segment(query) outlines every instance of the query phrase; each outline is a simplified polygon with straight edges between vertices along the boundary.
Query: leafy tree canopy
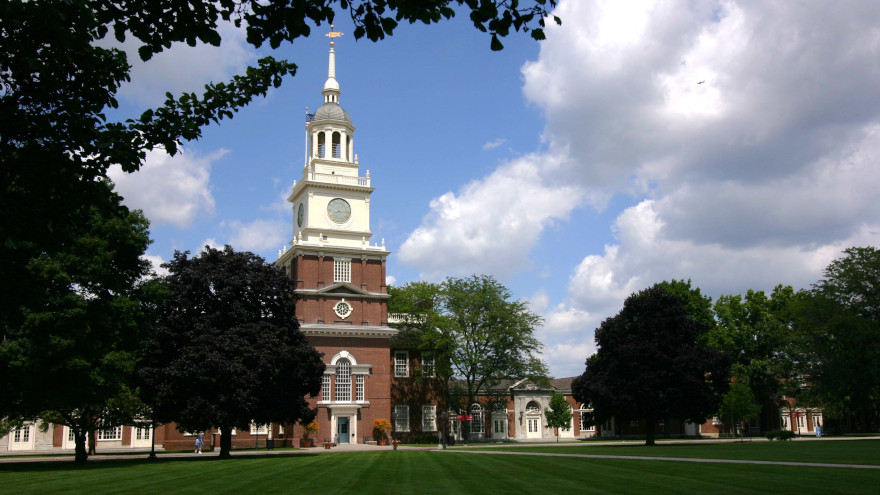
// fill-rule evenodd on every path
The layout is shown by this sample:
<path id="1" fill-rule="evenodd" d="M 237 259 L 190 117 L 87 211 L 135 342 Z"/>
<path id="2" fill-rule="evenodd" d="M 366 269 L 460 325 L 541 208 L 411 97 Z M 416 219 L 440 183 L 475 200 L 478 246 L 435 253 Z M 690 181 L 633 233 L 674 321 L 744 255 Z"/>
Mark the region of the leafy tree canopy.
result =
<path id="1" fill-rule="evenodd" d="M 653 445 L 655 425 L 658 419 L 673 418 L 701 423 L 718 409 L 720 398 L 729 385 L 729 369 L 726 355 L 720 351 L 705 347 L 702 343 L 705 326 L 689 316 L 687 308 L 681 298 L 658 285 L 629 296 L 618 314 L 603 321 L 594 334 L 598 352 L 587 359 L 585 372 L 572 383 L 575 400 L 593 405 L 595 420 L 600 423 L 612 417 L 622 420 L 646 419 L 648 431 L 646 444 Z"/>
<path id="2" fill-rule="evenodd" d="M 719 413 L 722 417 L 728 420 L 735 426 L 739 424 L 742 420 L 756 417 L 761 411 L 761 406 L 756 401 L 751 389 L 746 383 L 740 382 L 732 382 L 729 391 L 723 396 Z M 742 436 L 742 429 L 740 429 L 741 434 Z"/>
<path id="3" fill-rule="evenodd" d="M 491 34 L 491 49 L 501 49 L 500 39 L 514 30 L 528 32 L 535 39 L 542 39 L 545 18 L 557 0 L 431 0 L 415 2 L 400 0 L 219 0 L 203 1 L 165 0 L 15 0 L 0 2 L 0 235 L 0 343 L 0 389 L 7 391 L 37 390 L 32 379 L 77 383 L 48 405 L 39 391 L 33 394 L 0 394 L 0 415 L 22 416 L 40 408 L 68 408 L 67 394 L 79 394 L 102 381 L 92 358 L 51 361 L 46 357 L 64 354 L 47 347 L 89 350 L 95 339 L 92 329 L 103 315 L 102 327 L 120 329 L 129 325 L 124 305 L 110 302 L 131 292 L 144 269 L 139 257 L 144 253 L 146 222 L 118 208 L 118 198 L 104 181 L 108 167 L 117 163 L 126 172 L 138 171 L 148 151 L 159 147 L 174 155 L 183 141 L 198 139 L 204 127 L 227 118 L 296 72 L 296 64 L 266 56 L 229 81 L 209 83 L 200 93 L 168 94 L 164 104 L 125 121 L 111 121 L 105 112 L 118 106 L 116 98 L 119 87 L 130 79 L 130 65 L 125 53 L 100 41 L 113 37 L 120 42 L 132 38 L 139 42 L 139 58 L 146 60 L 177 43 L 221 45 L 219 23 L 228 21 L 247 31 L 247 42 L 258 48 L 267 42 L 272 48 L 310 34 L 313 26 L 333 21 L 337 11 L 345 11 L 355 21 L 355 37 L 378 40 L 392 34 L 399 22 L 434 23 L 466 11 L 476 28 Z M 115 221 L 127 222 L 142 239 L 110 256 L 101 248 L 102 236 L 123 235 L 119 232 L 96 233 L 95 217 L 107 228 Z M 115 354 L 102 365 L 130 370 L 129 361 Z M 105 370 L 107 389 L 116 390 L 114 373 Z M 31 366 L 30 357 L 47 360 L 49 368 Z M 39 375 L 24 376 L 21 370 L 29 368 Z M 70 366 L 70 374 L 63 373 L 58 366 Z"/>
<path id="4" fill-rule="evenodd" d="M 791 286 L 778 285 L 769 296 L 762 291 L 749 290 L 745 295 L 721 295 L 713 306 L 718 323 L 707 336 L 710 345 L 728 353 L 732 362 L 731 373 L 737 381 L 748 384 L 757 403 L 768 406 L 761 416 L 762 425 L 771 429 L 778 420 L 778 403 L 770 402 L 770 398 L 780 398 L 780 387 L 789 382 L 792 371 L 788 305 L 797 296 Z"/>
<path id="5" fill-rule="evenodd" d="M 141 280 L 149 272 L 149 264 L 140 258 L 149 244 L 146 220 L 140 212 L 128 211 L 107 181 L 97 181 L 91 186 L 103 189 L 107 201 L 83 210 L 78 229 L 63 250 L 36 250 L 34 257 L 15 270 L 25 275 L 22 279 L 2 290 L 14 301 L 29 299 L 40 303 L 18 308 L 8 308 L 0 342 L 0 381 L 4 386 L 0 399 L 0 415 L 32 419 L 37 417 L 50 418 L 56 423 L 70 426 L 76 440 L 77 461 L 85 461 L 85 436 L 99 425 L 119 425 L 118 412 L 110 403 L 132 393 L 132 372 L 136 365 L 140 341 L 154 318 L 156 304 L 161 298 L 161 290 L 152 283 Z"/>
<path id="6" fill-rule="evenodd" d="M 824 278 L 813 286 L 813 291 L 832 299 L 860 315 L 870 319 L 876 324 L 880 325 L 880 249 L 870 247 L 851 247 L 844 251 L 845 256 L 831 262 L 824 272 Z"/>
<path id="7" fill-rule="evenodd" d="M 222 251 L 208 247 L 196 258 L 177 251 L 173 260 L 164 265 L 170 272 L 165 281 L 170 292 L 154 335 L 148 343 L 141 375 L 145 402 L 153 407 L 156 419 L 162 422 L 176 422 L 183 430 L 200 431 L 213 427 L 221 428 L 221 456 L 228 456 L 231 445 L 231 428 L 248 429 L 253 421 L 257 424 L 307 422 L 314 418 L 314 411 L 309 409 L 305 396 L 315 397 L 319 391 L 324 368 L 320 355 L 300 332 L 294 312 L 294 293 L 291 281 L 283 273 L 252 253 L 235 252 L 227 245 Z"/>
<path id="8" fill-rule="evenodd" d="M 562 394 L 554 393 L 551 397 L 549 405 L 549 409 L 545 410 L 545 417 L 548 427 L 556 429 L 557 442 L 559 439 L 559 428 L 570 428 L 573 414 L 570 406 Z"/>
<path id="9" fill-rule="evenodd" d="M 401 337 L 435 353 L 437 374 L 440 378 L 461 380 L 469 404 L 474 403 L 478 391 L 508 377 L 529 378 L 541 382 L 546 381 L 547 368 L 538 355 L 543 346 L 533 334 L 542 319 L 532 312 L 525 301 L 513 301 L 510 291 L 489 275 L 474 275 L 466 278 L 449 278 L 441 284 L 411 283 L 391 290 L 392 297 L 389 302 L 389 311 L 409 314 Z"/>

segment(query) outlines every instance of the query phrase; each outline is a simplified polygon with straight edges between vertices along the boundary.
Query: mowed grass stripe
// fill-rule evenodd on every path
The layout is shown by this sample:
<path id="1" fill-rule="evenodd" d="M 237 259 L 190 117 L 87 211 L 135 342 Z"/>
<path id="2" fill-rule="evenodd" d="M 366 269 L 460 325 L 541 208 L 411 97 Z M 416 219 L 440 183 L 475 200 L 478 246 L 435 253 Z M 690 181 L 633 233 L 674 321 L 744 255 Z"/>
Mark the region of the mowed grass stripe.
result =
<path id="1" fill-rule="evenodd" d="M 213 458 L 169 459 L 152 462 L 131 459 L 88 463 L 87 467 L 61 463 L 0 464 L 0 493 L 85 493 L 94 494 L 117 493 L 154 494 L 184 493 L 241 494 L 255 493 L 340 494 L 502 494 L 564 490 L 584 494 L 613 494 L 672 493 L 692 494 L 723 493 L 873 494 L 880 483 L 880 472 L 839 468 L 811 468 L 780 466 L 707 464 L 480 454 L 462 455 L 440 452 L 376 452 L 254 457 L 242 456 L 227 460 Z"/>
<path id="2" fill-rule="evenodd" d="M 658 444 L 652 447 L 646 447 L 642 445 L 593 445 L 589 443 L 573 444 L 564 444 L 557 446 L 508 446 L 485 448 L 469 448 L 468 450 L 490 451 L 507 450 L 519 452 L 635 456 L 749 460 L 816 463 L 880 465 L 880 440 L 837 440 L 831 441 L 769 442 L 692 443 L 688 444 Z"/>

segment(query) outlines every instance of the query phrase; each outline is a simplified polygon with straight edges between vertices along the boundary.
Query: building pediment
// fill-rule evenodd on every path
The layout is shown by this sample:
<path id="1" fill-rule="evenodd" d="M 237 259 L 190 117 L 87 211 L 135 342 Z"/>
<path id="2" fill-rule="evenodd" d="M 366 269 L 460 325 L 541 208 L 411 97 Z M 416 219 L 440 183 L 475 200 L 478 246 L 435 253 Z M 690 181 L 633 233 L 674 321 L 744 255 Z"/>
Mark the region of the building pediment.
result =
<path id="1" fill-rule="evenodd" d="M 349 296 L 353 295 L 358 296 L 368 296 L 372 295 L 371 293 L 362 289 L 356 287 L 349 283 L 342 282 L 338 282 L 323 288 L 315 290 L 317 294 L 329 294 L 345 296 Z"/>

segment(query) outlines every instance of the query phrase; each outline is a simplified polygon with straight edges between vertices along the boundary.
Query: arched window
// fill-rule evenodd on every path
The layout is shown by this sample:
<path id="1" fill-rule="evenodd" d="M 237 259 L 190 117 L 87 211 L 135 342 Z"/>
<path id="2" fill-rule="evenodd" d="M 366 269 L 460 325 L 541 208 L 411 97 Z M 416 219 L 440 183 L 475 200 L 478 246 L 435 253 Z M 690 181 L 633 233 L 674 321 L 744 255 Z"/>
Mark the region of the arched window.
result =
<path id="1" fill-rule="evenodd" d="M 336 364 L 336 395 L 335 399 L 338 401 L 351 401 L 351 365 L 349 359 L 339 359 Z"/>
<path id="2" fill-rule="evenodd" d="M 353 161 L 352 158 L 352 140 L 351 136 L 346 135 L 346 158 L 349 162 Z"/>
<path id="3" fill-rule="evenodd" d="M 484 433 L 485 429 L 485 423 L 483 413 L 483 409 L 480 404 L 474 403 L 471 408 L 471 414 L 473 418 L 472 423 L 472 427 L 471 429 L 472 433 Z"/>
<path id="4" fill-rule="evenodd" d="M 341 134 L 338 132 L 333 132 L 332 137 L 332 158 L 341 158 Z"/>
<path id="5" fill-rule="evenodd" d="M 326 158 L 325 151 L 325 136 L 323 132 L 318 132 L 318 139 L 317 156 L 322 158 Z"/>
<path id="6" fill-rule="evenodd" d="M 540 407 L 537 402 L 533 401 L 531 401 L 527 404 L 526 409 L 526 411 L 530 413 L 539 412 L 540 412 Z"/>

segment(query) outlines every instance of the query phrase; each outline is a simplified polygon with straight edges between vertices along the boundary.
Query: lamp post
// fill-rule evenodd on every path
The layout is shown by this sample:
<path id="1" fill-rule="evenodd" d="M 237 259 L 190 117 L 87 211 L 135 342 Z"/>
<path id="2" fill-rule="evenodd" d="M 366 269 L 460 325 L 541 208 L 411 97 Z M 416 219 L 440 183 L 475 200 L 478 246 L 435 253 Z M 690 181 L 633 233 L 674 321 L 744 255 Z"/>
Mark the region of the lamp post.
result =
<path id="1" fill-rule="evenodd" d="M 447 414 L 445 410 L 441 410 L 439 415 L 440 419 L 438 427 L 438 449 L 445 449 L 446 445 L 444 441 L 444 435 L 446 424 L 445 419 Z M 440 406 L 438 404 L 438 409 Z"/>
<path id="2" fill-rule="evenodd" d="M 397 450 L 396 434 L 396 429 L 397 423 L 398 413 L 396 408 L 392 408 L 392 442 L 393 450 Z"/>

